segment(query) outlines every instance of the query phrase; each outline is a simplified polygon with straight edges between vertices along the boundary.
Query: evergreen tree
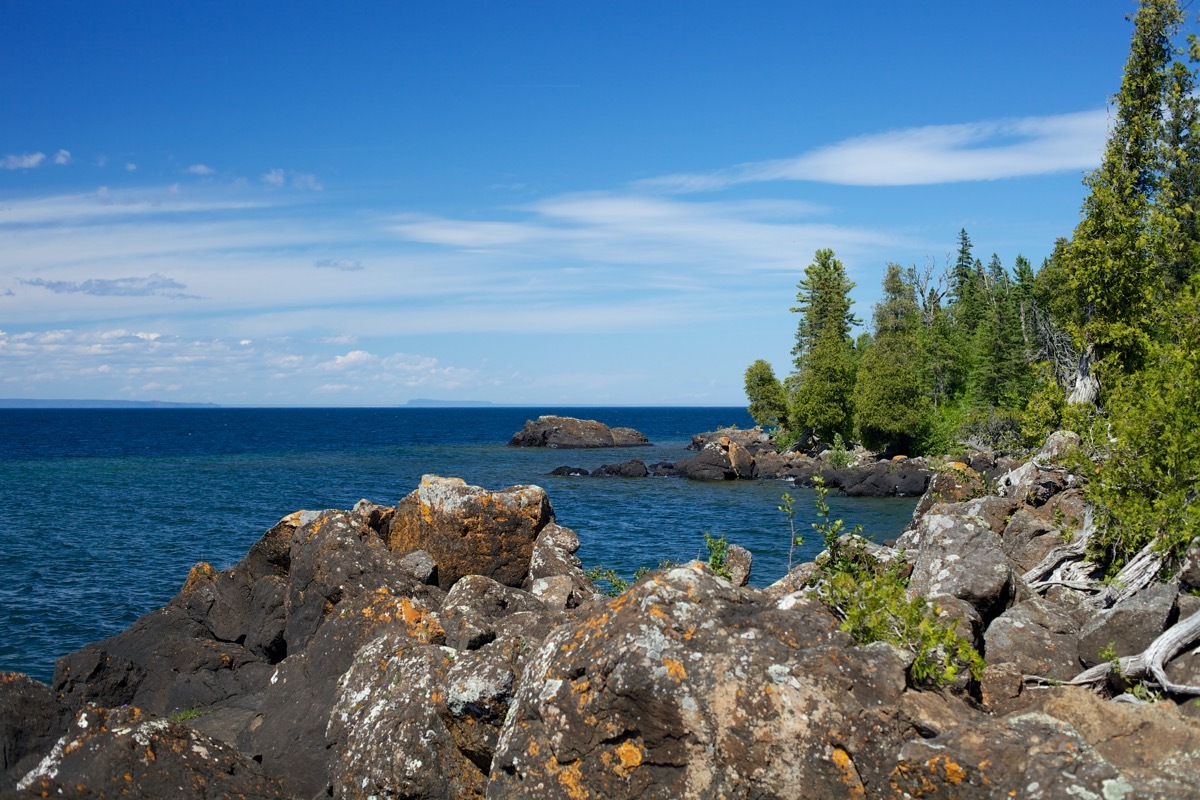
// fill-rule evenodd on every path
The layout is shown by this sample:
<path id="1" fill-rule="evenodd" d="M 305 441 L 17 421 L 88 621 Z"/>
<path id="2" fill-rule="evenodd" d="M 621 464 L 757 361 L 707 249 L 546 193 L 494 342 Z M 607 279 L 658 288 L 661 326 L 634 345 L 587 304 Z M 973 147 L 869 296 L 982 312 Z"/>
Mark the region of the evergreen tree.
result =
<path id="1" fill-rule="evenodd" d="M 786 394 L 782 385 L 775 375 L 771 366 L 767 361 L 760 359 L 752 363 L 747 369 L 744 377 L 746 394 L 749 401 L 749 413 L 756 423 L 765 427 L 776 427 L 786 423 L 788 416 L 788 406 Z"/>
<path id="2" fill-rule="evenodd" d="M 865 447 L 877 449 L 894 444 L 906 450 L 926 423 L 929 411 L 929 396 L 924 381 L 924 361 L 920 344 L 921 314 L 914 286 L 906 281 L 899 265 L 889 264 L 884 281 L 884 297 L 874 306 L 872 323 L 874 330 L 872 345 L 862 356 L 855 384 L 855 424 Z"/>
<path id="3" fill-rule="evenodd" d="M 1164 278 L 1163 249 L 1161 238 L 1156 242 L 1150 219 L 1157 200 L 1168 200 L 1156 214 L 1160 220 L 1176 217 L 1168 195 L 1159 196 L 1167 163 L 1164 159 L 1164 118 L 1171 87 L 1183 85 L 1175 76 L 1173 37 L 1184 18 L 1175 0 L 1143 0 L 1134 17 L 1134 33 L 1119 92 L 1116 97 L 1116 116 L 1100 166 L 1084 180 L 1089 192 L 1065 262 L 1067 326 L 1084 355 L 1073 401 L 1093 401 L 1097 387 L 1088 377 L 1091 362 L 1100 362 L 1105 370 L 1135 370 L 1149 343 L 1145 323 L 1161 293 Z"/>
<path id="4" fill-rule="evenodd" d="M 813 263 L 806 268 L 804 277 L 798 284 L 797 306 L 791 310 L 801 314 L 793 353 L 796 371 L 792 384 L 796 386 L 791 412 L 791 428 L 795 431 L 810 429 L 823 439 L 831 440 L 834 434 L 848 435 L 851 427 L 855 364 L 852 341 L 849 335 L 851 327 L 859 322 L 850 311 L 851 301 L 849 293 L 855 284 L 847 278 L 843 265 L 828 248 L 816 251 Z"/>

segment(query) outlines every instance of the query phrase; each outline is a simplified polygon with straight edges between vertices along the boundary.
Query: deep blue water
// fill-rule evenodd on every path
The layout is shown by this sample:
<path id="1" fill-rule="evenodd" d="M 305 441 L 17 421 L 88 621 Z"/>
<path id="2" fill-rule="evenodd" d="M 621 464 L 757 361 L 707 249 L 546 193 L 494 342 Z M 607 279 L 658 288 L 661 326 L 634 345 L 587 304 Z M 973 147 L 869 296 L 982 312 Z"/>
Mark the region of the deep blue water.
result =
<path id="1" fill-rule="evenodd" d="M 798 503 L 797 527 L 811 534 L 812 494 L 777 481 L 700 484 L 672 478 L 635 479 L 554 477 L 547 473 L 562 464 L 592 468 L 638 456 L 648 463 L 681 459 L 692 434 L 729 424 L 752 425 L 744 408 L 193 409 L 0 410 L 0 671 L 15 670 L 49 681 L 56 657 L 121 630 L 174 595 L 194 563 L 205 560 L 222 569 L 236 563 L 259 536 L 283 516 L 297 509 L 348 508 L 361 498 L 391 505 L 415 488 L 424 473 L 455 476 L 490 489 L 531 482 L 547 490 L 558 521 L 579 533 L 584 566 L 603 564 L 629 575 L 639 566 L 700 556 L 706 530 L 749 548 L 755 555 L 752 583 L 765 586 L 785 573 L 789 538 L 786 520 L 776 507 L 789 488 Z M 639 429 L 656 445 L 650 448 L 573 451 L 507 448 L 506 441 L 530 419 L 544 413 L 561 413 Z M 898 534 L 910 515 L 915 501 L 831 498 L 832 512 L 880 539 Z M 808 559 L 818 550 L 815 535 L 797 554 Z"/>

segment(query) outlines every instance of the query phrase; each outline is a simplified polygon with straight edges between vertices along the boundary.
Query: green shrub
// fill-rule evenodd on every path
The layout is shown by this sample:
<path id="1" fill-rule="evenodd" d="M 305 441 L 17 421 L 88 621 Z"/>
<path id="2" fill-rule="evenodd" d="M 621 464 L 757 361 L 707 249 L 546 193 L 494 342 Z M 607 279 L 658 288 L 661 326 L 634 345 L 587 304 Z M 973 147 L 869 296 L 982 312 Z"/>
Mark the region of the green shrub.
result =
<path id="1" fill-rule="evenodd" d="M 817 513 L 820 521 L 812 525 L 821 535 L 828 551 L 817 562 L 817 570 L 810 583 L 816 597 L 841 620 L 840 628 L 849 633 L 860 646 L 879 641 L 889 642 L 911 653 L 914 659 L 910 672 L 915 683 L 942 685 L 953 683 L 965 670 L 977 681 L 985 666 L 984 660 L 968 641 L 956 633 L 953 621 L 942 620 L 938 609 L 922 597 L 909 597 L 907 593 L 908 564 L 899 559 L 884 564 L 868 552 L 857 525 L 849 536 L 843 536 L 844 521 L 830 520 L 826 486 L 818 480 L 815 484 Z"/>
<path id="2" fill-rule="evenodd" d="M 705 545 L 708 555 L 707 563 L 714 573 L 726 579 L 731 579 L 731 572 L 725 564 L 729 549 L 729 544 L 725 536 L 713 537 L 709 532 L 704 532 Z"/>
<path id="3" fill-rule="evenodd" d="M 853 454 L 847 448 L 843 438 L 840 433 L 835 433 L 834 438 L 829 450 L 828 459 L 830 465 L 838 469 L 843 469 L 849 466 Z"/>

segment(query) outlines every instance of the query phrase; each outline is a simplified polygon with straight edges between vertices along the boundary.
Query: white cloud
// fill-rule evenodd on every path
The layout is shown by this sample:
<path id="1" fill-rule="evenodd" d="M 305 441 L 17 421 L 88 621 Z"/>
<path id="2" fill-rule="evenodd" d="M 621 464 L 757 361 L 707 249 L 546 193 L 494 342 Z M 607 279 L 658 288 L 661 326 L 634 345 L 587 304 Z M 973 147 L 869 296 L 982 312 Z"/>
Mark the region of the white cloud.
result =
<path id="1" fill-rule="evenodd" d="M 53 163 L 57 165 L 65 165 L 71 163 L 71 153 L 67 150 L 63 149 L 59 149 L 53 157 Z"/>
<path id="2" fill-rule="evenodd" d="M 281 187 L 286 184 L 286 178 L 284 170 L 276 168 L 269 171 L 262 176 L 262 181 L 270 186 Z"/>
<path id="3" fill-rule="evenodd" d="M 125 165 L 125 170 L 130 172 L 134 172 L 138 169 L 138 165 L 133 162 L 127 162 Z"/>
<path id="4" fill-rule="evenodd" d="M 12 170 L 37 168 L 41 165 L 45 158 L 45 154 L 40 152 L 17 155 L 11 154 L 0 158 L 0 169 Z"/>
<path id="5" fill-rule="evenodd" d="M 639 182 L 643 188 L 673 191 L 710 191 L 746 183 L 787 180 L 863 186 L 924 185 L 1021 177 L 1087 169 L 1098 165 L 1107 133 L 1108 115 L 1104 109 L 1068 114 L 911 128 L 853 138 L 791 158 L 743 164 L 715 172 L 670 175 Z"/>
<path id="6" fill-rule="evenodd" d="M 203 176 L 213 175 L 214 171 L 212 168 L 202 163 L 197 163 L 189 166 L 186 171 L 191 174 Z"/>
<path id="7" fill-rule="evenodd" d="M 343 258 L 335 259 L 324 259 L 314 262 L 314 266 L 318 268 L 325 268 L 343 271 L 359 271 L 363 269 L 361 261 L 355 259 Z"/>
<path id="8" fill-rule="evenodd" d="M 353 350 L 344 355 L 338 355 L 333 360 L 324 362 L 319 365 L 321 368 L 329 370 L 343 370 L 349 368 L 353 368 L 365 364 L 374 362 L 378 359 L 369 352 L 361 350 Z"/>
<path id="9" fill-rule="evenodd" d="M 314 175 L 305 173 L 298 173 L 293 175 L 292 180 L 293 187 L 303 190 L 314 191 L 322 191 L 324 187 Z"/>

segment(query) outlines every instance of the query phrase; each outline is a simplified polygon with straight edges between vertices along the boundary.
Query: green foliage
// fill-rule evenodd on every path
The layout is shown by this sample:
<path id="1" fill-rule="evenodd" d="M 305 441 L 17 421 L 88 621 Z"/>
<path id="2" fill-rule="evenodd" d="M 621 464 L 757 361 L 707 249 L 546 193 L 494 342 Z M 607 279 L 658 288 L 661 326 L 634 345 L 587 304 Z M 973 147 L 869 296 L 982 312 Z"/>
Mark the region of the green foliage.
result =
<path id="1" fill-rule="evenodd" d="M 862 645 L 878 641 L 889 642 L 913 654 L 914 660 L 910 672 L 915 683 L 943 685 L 955 682 L 965 669 L 976 681 L 981 677 L 985 664 L 978 652 L 962 637 L 955 632 L 954 622 L 942 619 L 937 608 L 921 597 L 909 597 L 907 593 L 907 565 L 899 560 L 885 564 L 868 553 L 857 526 L 850 536 L 843 536 L 843 520 L 830 520 L 824 484 L 817 482 L 817 511 L 820 521 L 812 526 L 822 535 L 828 551 L 818 562 L 817 571 L 810 584 L 817 598 L 841 620 L 840 627 Z"/>
<path id="2" fill-rule="evenodd" d="M 1191 541 L 1200 535 L 1200 504 L 1197 500 L 1197 488 L 1200 484 L 1200 292 L 1194 284 L 1183 293 L 1170 314 L 1170 337 L 1151 346 L 1145 368 L 1121 381 L 1109 394 L 1104 432 L 1111 446 L 1095 478 L 1088 485 L 1085 493 L 1096 509 L 1097 533 L 1093 538 L 1093 558 L 1114 572 L 1150 543 L 1172 563 L 1180 559 Z"/>
<path id="3" fill-rule="evenodd" d="M 859 321 L 848 311 L 852 302 L 848 294 L 854 285 L 846 276 L 842 263 L 835 258 L 832 249 L 817 250 L 813 263 L 806 268 L 805 277 L 798 284 L 797 306 L 791 309 L 801 315 L 793 351 L 796 369 L 788 427 L 797 431 L 810 429 L 827 441 L 835 433 L 849 433 L 852 423 L 854 382 L 856 365 L 852 341 L 849 336 L 850 327 Z"/>
<path id="4" fill-rule="evenodd" d="M 867 448 L 880 449 L 895 443 L 905 450 L 926 424 L 930 408 L 925 380 L 925 365 L 918 331 L 920 324 L 920 313 L 914 286 L 907 281 L 898 265 L 890 264 L 884 282 L 884 298 L 873 308 L 873 325 L 875 332 L 872 346 L 862 355 L 857 374 L 854 396 L 854 420 L 860 437 Z"/>
<path id="5" fill-rule="evenodd" d="M 935 409 L 929 418 L 915 448 L 919 453 L 942 454 L 952 453 L 961 449 L 959 434 L 970 412 L 965 400 L 953 403 L 949 403 Z"/>
<path id="6" fill-rule="evenodd" d="M 1116 113 L 1101 165 L 1084 180 L 1089 192 L 1083 206 L 1082 218 L 1065 253 L 1062 307 L 1068 316 L 1062 320 L 1081 348 L 1086 348 L 1111 371 L 1130 372 L 1139 366 L 1150 344 L 1146 322 L 1160 297 L 1168 264 L 1191 252 L 1196 239 L 1188 240 L 1182 223 L 1186 218 L 1195 229 L 1189 186 L 1172 184 L 1198 155 L 1196 140 L 1185 117 L 1194 111 L 1194 100 L 1179 97 L 1177 91 L 1191 80 L 1192 70 L 1174 59 L 1178 53 L 1171 40 L 1185 18 L 1175 0 L 1143 0 L 1133 18 L 1134 31 L 1120 89 L 1115 98 Z M 1176 126 L 1164 126 L 1165 111 L 1172 108 L 1181 115 Z"/>
<path id="7" fill-rule="evenodd" d="M 959 433 L 960 439 L 980 448 L 999 450 L 1015 450 L 1021 447 L 1023 440 L 1021 432 L 1021 418 L 1017 413 L 991 407 L 983 410 L 970 413 L 962 423 Z"/>
<path id="8" fill-rule="evenodd" d="M 607 596 L 614 597 L 619 596 L 630 586 L 630 582 L 622 578 L 614 569 L 599 564 L 584 571 L 585 576 L 600 588 Z"/>
<path id="9" fill-rule="evenodd" d="M 830 465 L 838 469 L 843 469 L 849 466 L 852 456 L 851 451 L 847 449 L 845 442 L 840 433 L 836 433 L 834 437 L 828 452 L 828 461 Z"/>
<path id="10" fill-rule="evenodd" d="M 774 446 L 777 452 L 784 453 L 791 449 L 800 438 L 800 432 L 787 428 L 781 428 L 776 431 L 774 441 Z"/>
<path id="11" fill-rule="evenodd" d="M 707 563 L 714 573 L 726 579 L 731 579 L 731 573 L 726 564 L 726 560 L 729 550 L 729 544 L 725 536 L 715 537 L 708 532 L 703 532 L 705 545 L 708 555 Z"/>
<path id="12" fill-rule="evenodd" d="M 848 339 L 838 339 L 828 335 L 821 338 L 805 356 L 798 389 L 794 398 L 790 418 L 792 427 L 798 430 L 811 429 L 823 440 L 830 440 L 835 433 L 849 433 L 852 423 L 855 376 L 853 353 Z"/>
<path id="13" fill-rule="evenodd" d="M 1036 366 L 1036 383 L 1019 417 L 1021 442 L 1027 447 L 1040 447 L 1050 433 L 1060 428 L 1064 411 L 1066 407 L 1066 396 L 1054 377 L 1052 365 L 1044 362 Z"/>
<path id="14" fill-rule="evenodd" d="M 203 716 L 206 712 L 196 707 L 189 707 L 191 708 L 181 709 L 177 708 L 167 715 L 167 719 L 172 722 L 179 723 L 185 723 Z"/>
<path id="15" fill-rule="evenodd" d="M 776 427 L 786 424 L 788 417 L 788 401 L 783 386 L 775 375 L 771 366 L 767 361 L 760 359 L 752 363 L 747 369 L 744 376 L 745 392 L 749 402 L 749 414 L 757 424 L 766 427 Z"/>
<path id="16" fill-rule="evenodd" d="M 795 525 L 795 512 L 794 500 L 790 493 L 785 492 L 781 498 L 781 504 L 777 507 L 780 512 L 784 513 L 788 521 L 790 533 L 788 556 L 788 572 L 791 573 L 793 562 L 794 548 L 803 544 L 804 539 L 802 534 L 797 533 Z"/>

